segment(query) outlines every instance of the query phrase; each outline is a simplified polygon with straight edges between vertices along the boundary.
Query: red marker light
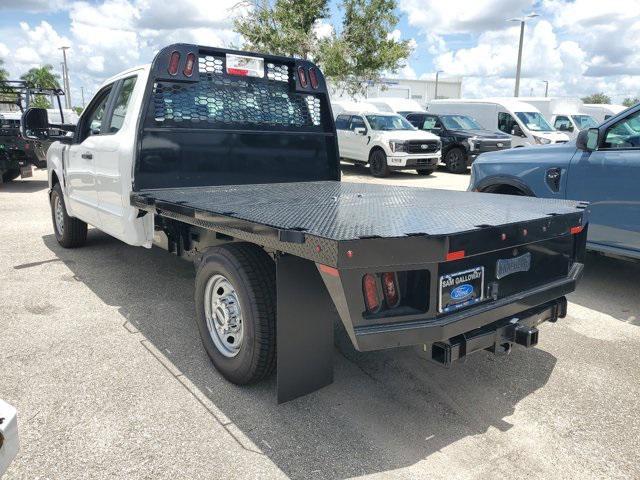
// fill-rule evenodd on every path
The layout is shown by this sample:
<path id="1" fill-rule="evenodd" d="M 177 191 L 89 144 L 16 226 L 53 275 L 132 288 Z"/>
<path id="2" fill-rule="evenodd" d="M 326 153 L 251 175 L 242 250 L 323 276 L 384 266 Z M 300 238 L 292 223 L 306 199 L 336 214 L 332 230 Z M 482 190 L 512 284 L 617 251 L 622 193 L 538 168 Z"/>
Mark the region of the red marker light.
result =
<path id="1" fill-rule="evenodd" d="M 313 89 L 317 89 L 319 85 L 317 73 L 316 69 L 312 67 L 312 68 L 309 69 L 309 78 L 311 86 Z"/>
<path id="2" fill-rule="evenodd" d="M 447 253 L 446 257 L 446 261 L 450 261 L 457 260 L 461 259 L 465 257 L 465 251 L 463 250 L 458 250 L 460 251 L 456 251 Z"/>
<path id="3" fill-rule="evenodd" d="M 193 73 L 195 65 L 196 59 L 195 55 L 191 52 L 187 55 L 186 59 L 185 68 L 184 66 L 183 74 L 188 77 L 191 77 Z"/>
<path id="4" fill-rule="evenodd" d="M 582 232 L 584 228 L 582 225 L 578 225 L 580 226 L 575 226 L 570 228 L 570 234 L 578 234 Z"/>
<path id="5" fill-rule="evenodd" d="M 373 313 L 377 312 L 380 308 L 380 300 L 378 294 L 376 277 L 371 274 L 366 274 L 363 278 L 363 291 L 365 303 L 366 307 L 369 312 Z"/>
<path id="6" fill-rule="evenodd" d="M 233 75 L 243 76 L 247 76 L 249 72 L 249 70 L 229 67 L 228 69 L 227 67 L 227 73 Z"/>
<path id="7" fill-rule="evenodd" d="M 180 53 L 177 51 L 173 51 L 170 57 L 168 69 L 168 73 L 173 76 L 177 74 L 180 58 Z"/>
<path id="8" fill-rule="evenodd" d="M 297 70 L 298 77 L 300 85 L 304 88 L 306 88 L 308 83 L 306 73 L 303 67 L 301 65 Z"/>

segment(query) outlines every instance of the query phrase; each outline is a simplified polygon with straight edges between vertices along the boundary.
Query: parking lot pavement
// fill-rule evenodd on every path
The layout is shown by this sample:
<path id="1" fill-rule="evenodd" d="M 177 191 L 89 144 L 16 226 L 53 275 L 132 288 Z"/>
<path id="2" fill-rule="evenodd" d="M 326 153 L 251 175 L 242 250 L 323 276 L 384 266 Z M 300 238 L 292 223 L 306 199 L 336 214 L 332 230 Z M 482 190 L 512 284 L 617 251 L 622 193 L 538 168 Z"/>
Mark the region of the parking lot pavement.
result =
<path id="1" fill-rule="evenodd" d="M 335 384 L 279 407 L 274 400 L 275 379 L 247 388 L 234 387 L 214 371 L 201 346 L 193 319 L 193 268 L 186 262 L 161 251 L 130 247 L 92 228 L 86 248 L 64 251 L 57 244 L 51 230 L 44 172 L 37 172 L 33 179 L 0 186 L 0 397 L 18 408 L 21 450 L 6 478 L 100 479 L 105 478 L 344 478 L 368 475 L 374 478 L 638 478 L 640 474 L 640 354 L 640 264 L 589 255 L 586 278 L 571 299 L 568 318 L 541 327 L 539 347 L 526 351 L 517 347 L 508 357 L 478 354 L 448 370 L 428 363 L 412 348 L 366 353 L 355 352 L 342 332 L 337 335 Z M 392 177 L 384 181 L 437 185 L 463 181 L 438 171 L 433 178 Z"/>

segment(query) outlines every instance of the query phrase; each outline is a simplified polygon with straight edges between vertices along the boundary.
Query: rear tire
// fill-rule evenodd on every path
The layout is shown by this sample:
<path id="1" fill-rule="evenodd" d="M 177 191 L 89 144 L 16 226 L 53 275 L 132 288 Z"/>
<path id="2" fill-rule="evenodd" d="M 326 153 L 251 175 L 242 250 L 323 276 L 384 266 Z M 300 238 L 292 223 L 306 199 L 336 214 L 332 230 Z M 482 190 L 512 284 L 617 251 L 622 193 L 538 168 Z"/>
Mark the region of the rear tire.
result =
<path id="1" fill-rule="evenodd" d="M 371 174 L 376 177 L 385 177 L 389 175 L 390 171 L 388 167 L 386 153 L 380 149 L 375 149 L 370 155 L 369 161 Z"/>
<path id="2" fill-rule="evenodd" d="M 2 174 L 2 181 L 5 183 L 11 182 L 15 179 L 20 176 L 20 170 L 18 169 L 12 169 L 7 171 Z"/>
<path id="3" fill-rule="evenodd" d="M 197 272 L 195 284 L 196 319 L 203 346 L 217 370 L 229 381 L 238 385 L 256 383 L 272 373 L 276 365 L 276 284 L 275 263 L 261 247 L 247 243 L 232 243 L 212 248 L 205 253 Z"/>
<path id="4" fill-rule="evenodd" d="M 63 196 L 60 184 L 58 182 L 52 190 L 50 197 L 50 202 L 54 232 L 57 240 L 60 245 L 65 248 L 74 248 L 82 246 L 86 242 L 87 234 L 87 224 L 79 219 L 71 217 L 67 214 Z"/>
<path id="5" fill-rule="evenodd" d="M 446 165 L 449 172 L 458 174 L 463 173 L 467 171 L 467 167 L 466 163 L 465 152 L 460 148 L 452 148 L 446 153 L 444 161 Z"/>
<path id="6" fill-rule="evenodd" d="M 418 175 L 425 176 L 427 176 L 433 174 L 435 170 L 435 168 L 428 168 L 426 169 L 420 169 L 416 170 Z"/>

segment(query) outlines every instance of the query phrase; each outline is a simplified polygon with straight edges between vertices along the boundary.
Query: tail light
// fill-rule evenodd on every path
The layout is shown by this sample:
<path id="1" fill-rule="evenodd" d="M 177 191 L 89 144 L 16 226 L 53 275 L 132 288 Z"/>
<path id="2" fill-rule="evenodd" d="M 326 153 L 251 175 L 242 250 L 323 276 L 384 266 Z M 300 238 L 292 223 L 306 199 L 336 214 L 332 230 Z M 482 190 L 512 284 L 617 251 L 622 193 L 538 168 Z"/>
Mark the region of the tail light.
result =
<path id="1" fill-rule="evenodd" d="M 377 312 L 381 306 L 380 297 L 379 299 L 376 277 L 371 274 L 366 274 L 363 278 L 363 291 L 365 302 L 366 307 L 368 312 L 373 313 Z"/>
<path id="2" fill-rule="evenodd" d="M 303 67 L 301 65 L 297 70 L 298 77 L 301 87 L 306 88 L 308 84 L 306 73 Z"/>
<path id="3" fill-rule="evenodd" d="M 188 53 L 186 60 L 185 66 L 183 72 L 184 76 L 190 77 L 192 76 L 195 65 L 196 59 L 195 54 L 191 53 Z"/>
<path id="4" fill-rule="evenodd" d="M 173 76 L 177 74 L 180 58 L 180 54 L 177 50 L 171 53 L 168 69 L 168 73 Z"/>
<path id="5" fill-rule="evenodd" d="M 316 68 L 310 68 L 309 71 L 309 79 L 311 86 L 313 89 L 317 89 L 319 84 L 318 83 L 318 79 L 317 72 Z"/>
<path id="6" fill-rule="evenodd" d="M 400 298 L 399 292 L 398 285 L 395 273 L 391 272 L 387 272 L 382 274 L 382 280 L 383 292 L 388 308 L 394 308 L 399 304 Z"/>
<path id="7" fill-rule="evenodd" d="M 582 225 L 578 225 L 570 228 L 570 234 L 574 235 L 577 234 L 581 233 L 584 228 Z"/>

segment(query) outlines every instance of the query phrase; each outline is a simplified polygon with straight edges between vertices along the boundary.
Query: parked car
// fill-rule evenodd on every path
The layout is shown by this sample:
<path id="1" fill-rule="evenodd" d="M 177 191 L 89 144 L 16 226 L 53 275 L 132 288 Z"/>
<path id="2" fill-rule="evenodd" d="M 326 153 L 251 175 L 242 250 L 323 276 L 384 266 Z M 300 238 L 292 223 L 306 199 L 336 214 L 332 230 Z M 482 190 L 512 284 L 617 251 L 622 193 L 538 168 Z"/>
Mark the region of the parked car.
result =
<path id="1" fill-rule="evenodd" d="M 427 109 L 430 113 L 443 114 L 460 114 L 469 116 L 477 120 L 485 129 L 494 131 L 498 130 L 511 136 L 511 143 L 513 147 L 541 145 L 556 143 L 565 143 L 569 141 L 569 137 L 565 134 L 557 131 L 549 124 L 537 108 L 532 105 L 516 100 L 508 99 L 474 99 L 434 100 L 429 103 Z"/>
<path id="2" fill-rule="evenodd" d="M 631 257 L 640 258 L 640 103 L 634 107 L 610 119 L 599 127 L 581 131 L 575 143 L 535 149 L 518 149 L 482 155 L 473 165 L 469 189 L 482 192 L 499 193 L 580 200 L 588 201 L 589 224 L 588 249 Z"/>
<path id="3" fill-rule="evenodd" d="M 372 175 L 379 177 L 387 176 L 391 170 L 401 170 L 414 169 L 421 175 L 429 175 L 433 173 L 441 159 L 441 141 L 437 136 L 431 133 L 418 130 L 402 116 L 391 113 L 362 111 L 360 112 L 344 112 L 336 117 L 336 126 L 341 160 L 362 165 L 369 164 Z"/>
<path id="4" fill-rule="evenodd" d="M 614 116 L 622 112 L 628 108 L 623 105 L 611 104 L 583 104 L 581 111 L 582 113 L 587 114 L 593 117 L 597 123 L 602 123 Z"/>
<path id="5" fill-rule="evenodd" d="M 555 129 L 568 135 L 570 139 L 575 139 L 580 131 L 589 128 L 597 127 L 598 123 L 593 117 L 583 112 L 583 103 L 578 97 L 527 97 L 526 102 L 531 105 L 535 106 Z"/>
<path id="6" fill-rule="evenodd" d="M 474 119 L 465 115 L 440 115 L 423 112 L 412 112 L 405 115 L 408 121 L 418 129 L 432 133 L 440 138 L 442 143 L 442 160 L 451 173 L 461 173 L 466 172 L 468 167 L 480 153 L 511 148 L 511 137 L 501 132 L 486 130 Z"/>

